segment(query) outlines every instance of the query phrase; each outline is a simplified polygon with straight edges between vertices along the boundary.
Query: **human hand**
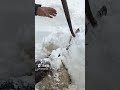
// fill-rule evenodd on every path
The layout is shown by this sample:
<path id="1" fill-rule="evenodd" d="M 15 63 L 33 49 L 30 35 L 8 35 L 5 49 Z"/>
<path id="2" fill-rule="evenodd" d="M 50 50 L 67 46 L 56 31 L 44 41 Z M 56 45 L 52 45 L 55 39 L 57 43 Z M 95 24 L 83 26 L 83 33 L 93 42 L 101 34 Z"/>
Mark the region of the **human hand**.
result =
<path id="1" fill-rule="evenodd" d="M 42 16 L 49 17 L 50 18 L 54 18 L 52 17 L 57 15 L 57 11 L 54 9 L 50 7 L 38 7 L 37 11 L 37 15 Z"/>

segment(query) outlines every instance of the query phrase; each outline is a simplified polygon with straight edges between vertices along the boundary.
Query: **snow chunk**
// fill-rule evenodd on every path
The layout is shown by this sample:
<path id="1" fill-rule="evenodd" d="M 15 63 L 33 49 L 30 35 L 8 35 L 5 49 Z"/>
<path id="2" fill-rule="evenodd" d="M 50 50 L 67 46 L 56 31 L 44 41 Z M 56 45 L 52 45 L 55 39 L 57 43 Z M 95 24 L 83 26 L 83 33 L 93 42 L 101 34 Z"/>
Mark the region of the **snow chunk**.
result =
<path id="1" fill-rule="evenodd" d="M 51 52 L 51 51 L 61 47 L 61 48 L 67 46 L 68 44 L 70 35 L 66 33 L 62 32 L 55 32 L 51 34 L 46 38 L 44 38 L 42 46 L 43 47 L 46 49 L 47 49 L 47 51 Z"/>
<path id="2" fill-rule="evenodd" d="M 70 38 L 70 34 L 62 32 L 55 32 L 53 33 L 52 33 L 48 36 L 44 38 L 41 44 L 36 44 L 36 49 L 38 50 L 35 50 L 35 54 L 36 56 L 34 57 L 39 58 L 43 58 L 49 56 L 53 50 L 56 50 L 58 48 L 62 48 L 67 46 Z"/>

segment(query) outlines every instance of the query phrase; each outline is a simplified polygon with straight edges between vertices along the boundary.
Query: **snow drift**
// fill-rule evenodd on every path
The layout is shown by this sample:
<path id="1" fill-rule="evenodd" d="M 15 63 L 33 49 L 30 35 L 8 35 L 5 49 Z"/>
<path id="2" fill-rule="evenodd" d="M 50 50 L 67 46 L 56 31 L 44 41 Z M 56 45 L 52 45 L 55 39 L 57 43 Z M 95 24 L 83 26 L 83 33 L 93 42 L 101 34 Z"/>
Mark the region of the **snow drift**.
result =
<path id="1" fill-rule="evenodd" d="M 36 16 L 35 19 L 35 29 L 36 27 L 35 34 L 36 32 L 35 38 L 36 42 L 35 43 L 35 56 L 36 60 L 42 59 L 50 61 L 53 69 L 56 70 L 60 68 L 61 63 L 64 63 L 66 68 L 68 69 L 68 72 L 72 80 L 72 83 L 67 90 L 85 90 L 85 33 L 84 35 L 85 29 L 85 6 L 85 1 L 83 0 L 75 0 L 74 2 L 70 0 L 67 1 L 68 3 L 69 8 L 71 16 L 73 28 L 75 32 L 78 27 L 80 30 L 79 34 L 78 32 L 75 38 L 72 38 L 71 42 L 69 44 L 69 42 L 71 35 L 66 21 L 61 3 L 59 0 L 54 1 L 52 0 L 36 0 L 36 3 L 39 3 L 43 5 L 44 6 L 48 6 L 52 7 L 56 9 L 58 14 L 55 18 L 51 19 L 43 17 Z M 67 51 L 66 48 L 70 45 L 69 49 Z M 37 86 L 36 87 L 37 89 Z"/>

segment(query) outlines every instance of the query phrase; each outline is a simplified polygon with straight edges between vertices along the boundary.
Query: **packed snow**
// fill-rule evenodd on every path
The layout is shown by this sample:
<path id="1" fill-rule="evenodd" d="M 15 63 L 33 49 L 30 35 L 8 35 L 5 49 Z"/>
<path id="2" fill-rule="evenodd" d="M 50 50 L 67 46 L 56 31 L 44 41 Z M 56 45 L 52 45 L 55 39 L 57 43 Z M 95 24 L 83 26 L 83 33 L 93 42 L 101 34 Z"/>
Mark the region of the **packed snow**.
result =
<path id="1" fill-rule="evenodd" d="M 76 34 L 76 38 L 72 38 L 71 42 L 69 43 L 71 35 L 63 10 L 62 5 L 60 0 L 36 0 L 34 1 L 38 4 L 42 4 L 42 6 L 52 7 L 56 9 L 57 11 L 57 16 L 52 19 L 44 17 L 36 16 L 35 19 L 35 56 L 36 60 L 37 60 L 41 59 L 50 61 L 53 69 L 55 70 L 59 69 L 62 62 L 63 62 L 68 70 L 69 75 L 70 74 L 72 81 L 72 83 L 67 90 L 85 90 L 85 32 L 85 0 L 74 0 L 74 2 L 71 0 L 67 0 L 70 13 L 72 21 L 72 23 L 74 31 L 76 31 L 79 27 L 80 31 L 80 32 Z M 67 51 L 66 48 L 70 45 L 69 49 Z M 37 90 L 37 88 L 35 89 Z"/>

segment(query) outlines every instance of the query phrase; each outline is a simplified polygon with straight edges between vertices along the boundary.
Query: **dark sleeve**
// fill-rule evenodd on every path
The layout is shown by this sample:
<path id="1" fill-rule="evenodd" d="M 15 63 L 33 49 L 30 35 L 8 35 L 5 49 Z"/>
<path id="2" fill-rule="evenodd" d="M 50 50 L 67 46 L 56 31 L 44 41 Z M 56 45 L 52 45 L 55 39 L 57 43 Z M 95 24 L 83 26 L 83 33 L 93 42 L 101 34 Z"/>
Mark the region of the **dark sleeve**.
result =
<path id="1" fill-rule="evenodd" d="M 37 11 L 38 7 L 41 7 L 41 5 L 37 4 L 35 4 L 35 15 L 37 15 Z"/>

